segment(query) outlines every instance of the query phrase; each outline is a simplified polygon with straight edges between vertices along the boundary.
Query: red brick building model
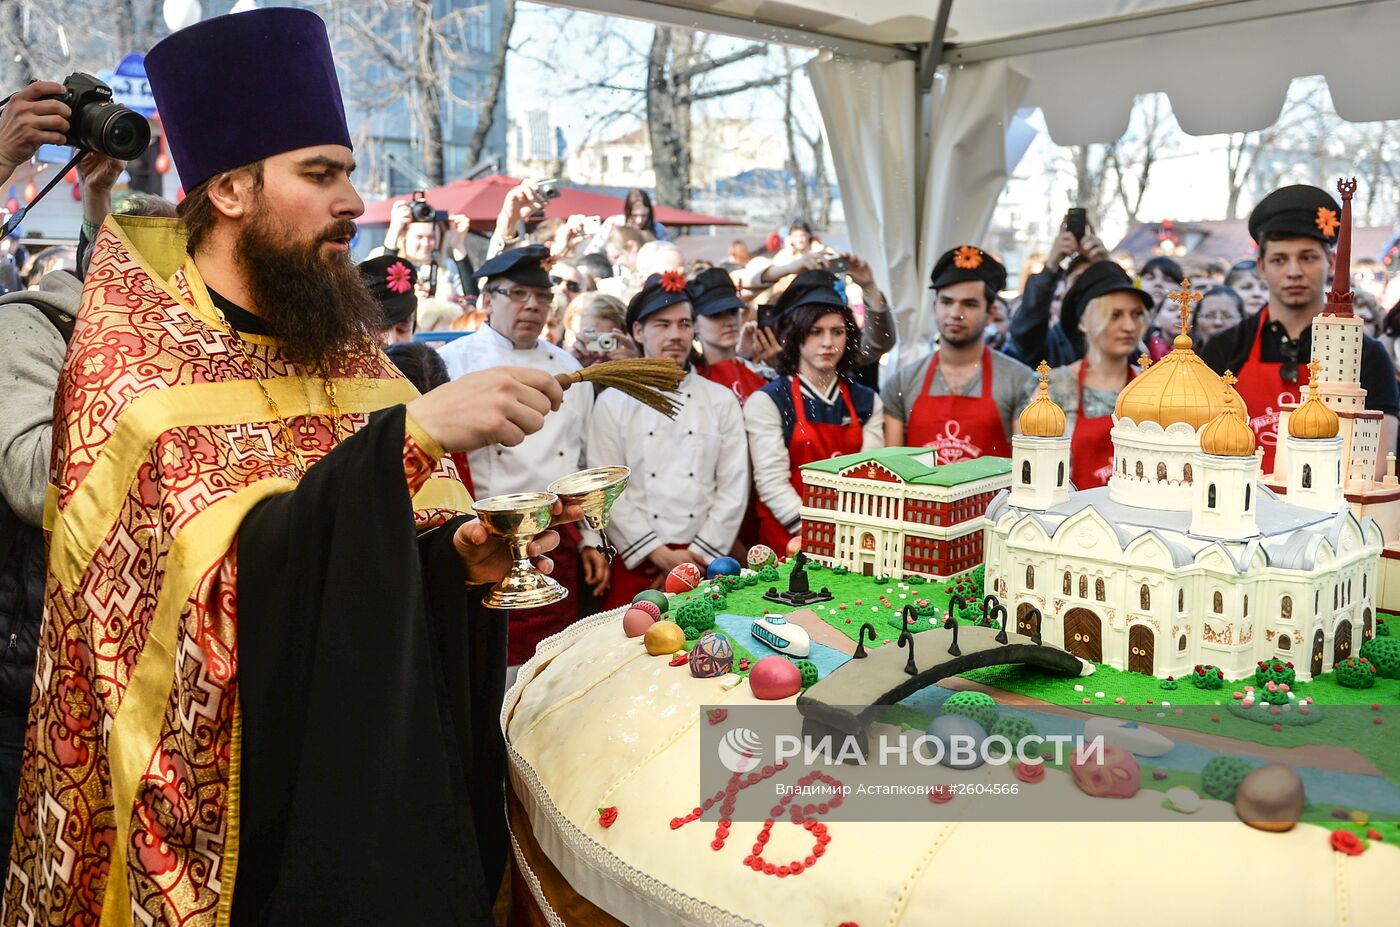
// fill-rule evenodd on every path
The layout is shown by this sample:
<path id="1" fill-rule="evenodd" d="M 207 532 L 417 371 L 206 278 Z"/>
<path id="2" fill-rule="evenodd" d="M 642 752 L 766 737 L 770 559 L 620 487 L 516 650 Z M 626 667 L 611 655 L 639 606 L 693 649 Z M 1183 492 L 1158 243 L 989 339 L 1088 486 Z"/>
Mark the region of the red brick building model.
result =
<path id="1" fill-rule="evenodd" d="M 844 566 L 855 573 L 892 577 L 917 575 L 939 579 L 977 567 L 983 560 L 983 516 L 997 493 L 1010 486 L 1010 461 L 1004 458 L 980 458 L 939 467 L 932 449 L 896 447 L 865 451 L 803 466 L 802 544 L 804 553 L 828 566 Z"/>

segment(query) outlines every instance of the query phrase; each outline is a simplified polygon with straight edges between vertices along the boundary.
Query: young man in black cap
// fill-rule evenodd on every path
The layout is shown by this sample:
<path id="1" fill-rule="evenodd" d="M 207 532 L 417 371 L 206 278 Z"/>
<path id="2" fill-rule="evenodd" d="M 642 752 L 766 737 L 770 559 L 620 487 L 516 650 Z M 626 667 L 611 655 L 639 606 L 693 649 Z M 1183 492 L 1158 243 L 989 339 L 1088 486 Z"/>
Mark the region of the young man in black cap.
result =
<path id="1" fill-rule="evenodd" d="M 487 314 L 487 324 L 472 335 L 452 341 L 439 351 L 452 378 L 500 367 L 529 367 L 552 375 L 577 371 L 581 365 L 569 352 L 541 338 L 553 302 L 549 249 L 540 243 L 501 252 L 476 271 L 482 282 L 479 305 Z M 515 445 L 493 444 L 469 452 L 468 457 L 477 498 L 536 491 L 582 467 L 589 420 L 593 407 L 593 390 L 584 388 L 568 391 L 560 408 L 546 418 L 542 428 Z M 599 548 L 600 539 L 594 530 L 570 525 L 559 528 L 560 544 L 554 553 L 555 577 L 572 595 L 549 606 L 524 610 L 511 616 L 508 646 L 510 674 L 533 655 L 537 644 L 578 619 L 581 595 L 585 587 L 600 595 L 609 581 L 609 564 Z"/>
<path id="2" fill-rule="evenodd" d="M 976 246 L 964 245 L 944 253 L 933 268 L 931 286 L 935 292 L 933 309 L 940 336 L 938 348 L 930 357 L 898 370 L 881 391 L 885 412 L 886 445 L 936 448 L 940 464 L 986 456 L 1009 456 L 1014 414 L 1029 399 L 1037 379 L 1029 368 L 987 347 L 983 338 L 992 303 L 1006 283 L 1006 270 L 1000 262 Z"/>
<path id="3" fill-rule="evenodd" d="M 472 519 L 467 494 L 444 453 L 523 439 L 563 400 L 559 385 L 543 371 L 516 369 L 481 373 L 418 396 L 369 336 L 381 316 L 348 253 L 362 202 L 349 179 L 354 162 L 326 26 L 311 11 L 275 7 L 214 18 L 173 34 L 152 48 L 145 63 L 175 165 L 188 192 L 178 220 L 108 218 L 96 239 L 76 329 L 58 385 L 47 524 L 50 528 L 45 620 L 5 897 L 7 923 L 177 923 L 181 924 L 488 923 L 506 855 L 499 714 L 505 670 L 505 617 L 482 609 L 475 589 L 504 575 L 511 557 Z M 550 531 L 533 542 L 533 556 L 554 545 Z"/>
<path id="4" fill-rule="evenodd" d="M 1249 230 L 1258 247 L 1258 267 L 1268 287 L 1268 303 L 1263 311 L 1212 337 L 1200 351 L 1202 359 L 1217 373 L 1233 371 L 1239 379 L 1236 388 L 1245 401 L 1257 442 L 1264 452 L 1263 473 L 1273 473 L 1279 414 L 1282 404 L 1302 401 L 1301 387 L 1309 382 L 1308 364 L 1312 357 L 1312 322 L 1325 308 L 1325 291 L 1333 262 L 1342 208 L 1325 190 L 1307 185 L 1292 185 L 1276 190 L 1261 200 L 1249 217 Z M 1361 338 L 1360 385 L 1366 391 L 1365 408 L 1383 413 L 1375 477 L 1383 476 L 1386 454 L 1395 451 L 1400 400 L 1393 365 L 1383 345 L 1369 337 Z"/>
<path id="5" fill-rule="evenodd" d="M 613 506 L 608 531 L 619 551 L 604 608 L 627 604 L 641 590 L 660 587 L 671 570 L 686 561 L 704 568 L 716 557 L 728 556 L 742 521 L 749 494 L 748 455 L 743 416 L 732 390 L 706 379 L 691 368 L 679 386 L 682 409 L 674 420 L 613 389 L 598 395 L 590 424 L 587 451 L 589 466 L 625 465 L 632 469 L 628 490 Z M 678 271 L 651 276 L 627 307 L 627 326 L 646 357 L 665 357 L 687 367 L 693 340 L 693 309 L 684 277 Z"/>
<path id="6" fill-rule="evenodd" d="M 416 293 L 417 273 L 411 265 L 396 256 L 384 255 L 368 259 L 359 265 L 361 277 L 380 306 L 382 317 L 375 329 L 376 340 L 381 347 L 412 341 L 416 326 L 417 297 Z"/>
<path id="7" fill-rule="evenodd" d="M 701 350 L 697 369 L 703 377 L 731 389 L 742 405 L 752 393 L 764 387 L 768 380 L 738 355 L 737 351 L 744 323 L 742 317 L 746 305 L 740 298 L 728 272 L 720 268 L 708 268 L 695 276 L 687 286 L 695 312 L 695 331 Z"/>

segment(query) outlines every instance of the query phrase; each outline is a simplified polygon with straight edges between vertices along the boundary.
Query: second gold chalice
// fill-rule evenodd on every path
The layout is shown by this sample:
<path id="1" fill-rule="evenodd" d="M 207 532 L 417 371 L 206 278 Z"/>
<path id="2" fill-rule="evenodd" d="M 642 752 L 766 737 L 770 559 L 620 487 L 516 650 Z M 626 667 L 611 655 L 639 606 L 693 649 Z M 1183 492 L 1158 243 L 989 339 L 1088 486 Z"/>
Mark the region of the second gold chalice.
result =
<path id="1" fill-rule="evenodd" d="M 509 572 L 491 588 L 483 600 L 483 606 L 496 609 L 519 609 L 543 606 L 567 598 L 568 590 L 540 571 L 528 558 L 528 545 L 534 537 L 550 528 L 552 507 L 560 498 L 551 492 L 534 492 L 494 496 L 474 502 L 472 508 L 489 534 L 502 538 L 508 545 L 513 563 Z"/>
<path id="2" fill-rule="evenodd" d="M 616 554 L 616 550 L 607 540 L 605 531 L 611 507 L 627 486 L 631 470 L 624 466 L 605 466 L 578 471 L 560 478 L 549 485 L 548 489 L 567 505 L 579 505 L 584 512 L 584 520 L 588 527 L 599 532 L 602 552 L 610 561 Z"/>

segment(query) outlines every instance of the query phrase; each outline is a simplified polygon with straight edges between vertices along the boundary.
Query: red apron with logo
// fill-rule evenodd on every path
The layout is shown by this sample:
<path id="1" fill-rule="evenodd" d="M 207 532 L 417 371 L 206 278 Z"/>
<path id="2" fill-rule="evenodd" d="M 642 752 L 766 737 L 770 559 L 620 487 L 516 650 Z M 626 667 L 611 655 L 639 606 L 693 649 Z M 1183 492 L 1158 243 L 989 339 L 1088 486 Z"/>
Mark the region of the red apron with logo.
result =
<path id="1" fill-rule="evenodd" d="M 767 381 L 740 359 L 735 358 L 702 365 L 697 368 L 702 376 L 731 390 L 742 406 L 749 396 L 765 386 Z"/>
<path id="2" fill-rule="evenodd" d="M 795 491 L 801 496 L 805 488 L 800 469 L 806 464 L 860 451 L 863 444 L 863 428 L 855 409 L 847 384 L 843 381 L 839 381 L 839 388 L 851 420 L 847 425 L 822 424 L 810 422 L 805 414 L 804 403 L 797 377 L 791 376 L 790 383 L 796 419 L 788 449 L 790 464 L 790 481 Z M 785 555 L 792 537 L 760 500 L 757 505 L 760 542 L 772 548 L 780 557 Z"/>
<path id="3" fill-rule="evenodd" d="M 1281 363 L 1262 362 L 1261 357 L 1261 345 L 1268 314 L 1266 309 L 1260 312 L 1255 338 L 1248 358 L 1240 371 L 1236 372 L 1238 379 L 1235 388 L 1245 402 L 1249 417 L 1249 425 L 1255 434 L 1257 443 L 1263 450 L 1263 472 L 1270 475 L 1273 471 L 1280 409 L 1284 403 L 1297 403 L 1302 388 L 1309 380 L 1309 371 L 1304 361 L 1300 358 L 1297 383 L 1287 383 L 1281 375 Z"/>
<path id="4" fill-rule="evenodd" d="M 906 446 L 936 448 L 939 465 L 985 456 L 1010 457 L 1010 447 L 999 410 L 993 398 L 993 375 L 990 349 L 984 347 L 982 366 L 982 391 L 980 396 L 929 396 L 941 354 L 934 354 L 920 392 L 910 412 L 905 435 Z"/>
<path id="5" fill-rule="evenodd" d="M 1071 442 L 1071 476 L 1075 487 L 1082 490 L 1106 485 L 1113 469 L 1113 448 L 1110 436 L 1112 425 L 1112 414 L 1091 418 L 1083 416 L 1083 395 L 1087 362 L 1081 362 L 1078 377 L 1078 404 L 1076 420 Z M 1129 371 L 1129 382 L 1136 375 L 1131 365 Z"/>

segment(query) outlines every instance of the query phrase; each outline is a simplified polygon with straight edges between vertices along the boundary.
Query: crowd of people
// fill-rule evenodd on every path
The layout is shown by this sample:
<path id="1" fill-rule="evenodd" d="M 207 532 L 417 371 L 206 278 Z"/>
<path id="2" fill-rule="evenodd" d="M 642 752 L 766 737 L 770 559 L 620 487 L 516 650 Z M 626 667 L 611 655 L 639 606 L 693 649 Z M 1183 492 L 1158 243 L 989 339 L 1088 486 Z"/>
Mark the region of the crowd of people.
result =
<path id="1" fill-rule="evenodd" d="M 39 263 L 0 303 L 0 611 L 10 640 L 0 678 L 0 829 L 15 819 L 5 899 L 67 923 L 122 903 L 157 921 L 231 907 L 234 922 L 322 923 L 333 910 L 387 923 L 480 922 L 505 866 L 498 709 L 508 672 L 583 613 L 626 603 L 685 562 L 704 568 L 761 541 L 783 554 L 798 545 L 803 464 L 886 445 L 929 447 L 943 463 L 1007 454 L 1043 362 L 1073 438 L 1073 482 L 1085 489 L 1108 481 L 1113 405 L 1143 364 L 1191 348 L 1219 373 L 1236 372 L 1269 468 L 1278 409 L 1307 383 L 1311 320 L 1323 307 L 1340 208 L 1325 190 L 1293 185 L 1267 195 L 1249 217 L 1256 259 L 1189 269 L 1163 256 L 1135 268 L 1087 229 L 1064 229 L 1012 289 L 1004 262 L 975 242 L 953 244 L 935 261 L 923 304 L 893 307 L 867 260 L 829 248 L 800 216 L 757 256 L 738 241 L 720 264 L 687 258 L 686 239 L 663 228 L 645 191 L 632 191 L 620 215 L 535 223 L 546 194 L 530 182 L 508 192 L 480 266 L 472 266 L 466 218 L 419 220 L 408 200 L 395 204 L 382 246 L 356 266 L 349 254 L 362 204 L 324 23 L 307 10 L 278 8 L 214 18 L 161 41 L 146 60 L 172 154 L 190 194 L 177 205 L 146 195 L 111 201 L 121 163 L 93 154 L 79 166 L 85 220 L 71 268 Z M 576 509 L 560 508 L 528 553 L 572 593 L 562 603 L 503 616 L 480 608 L 480 591 L 510 566 L 506 548 L 470 517 L 471 499 L 540 490 L 572 470 L 625 464 L 631 483 L 611 511 L 612 559 Z M 1358 261 L 1354 289 L 1369 331 L 1360 365 L 1367 407 L 1385 413 L 1381 457 L 1396 446 L 1395 300 L 1380 266 Z M 0 183 L 41 144 L 63 142 L 69 113 L 55 83 L 34 82 L 0 111 Z M 560 386 L 556 375 L 629 357 L 665 358 L 685 369 L 674 419 L 617 390 Z M 190 865 L 236 828 L 241 846 L 234 900 Z M 238 94 L 281 101 L 256 132 L 234 132 L 206 102 Z M 114 879 L 115 890 L 55 889 L 48 873 L 55 807 L 74 856 L 61 880 Z M 885 360 L 896 344 L 895 310 L 932 315 L 936 346 Z M 1171 295 L 1188 275 L 1204 297 L 1184 314 Z M 464 333 L 443 343 L 414 336 L 444 330 Z"/>

